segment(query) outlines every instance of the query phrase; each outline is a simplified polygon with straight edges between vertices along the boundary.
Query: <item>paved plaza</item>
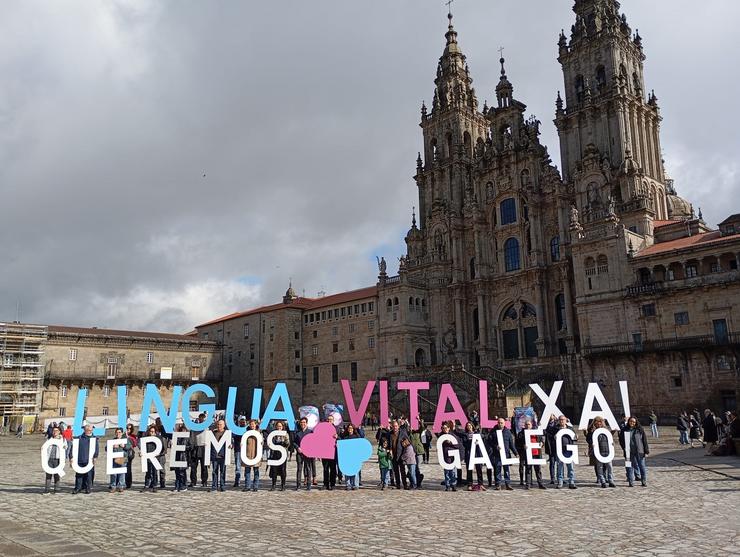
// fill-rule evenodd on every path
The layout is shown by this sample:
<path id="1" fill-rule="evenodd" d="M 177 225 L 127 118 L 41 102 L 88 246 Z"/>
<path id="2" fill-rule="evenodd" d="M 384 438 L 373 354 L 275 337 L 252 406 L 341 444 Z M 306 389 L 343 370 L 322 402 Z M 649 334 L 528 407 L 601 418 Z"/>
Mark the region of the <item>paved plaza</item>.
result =
<path id="1" fill-rule="evenodd" d="M 44 496 L 39 454 L 43 436 L 0 437 L 0 555 L 170 556 L 195 555 L 482 555 L 736 555 L 740 552 L 740 457 L 705 457 L 702 448 L 680 449 L 672 431 L 666 431 L 649 458 L 649 487 L 627 488 L 622 467 L 617 469 L 618 490 L 595 487 L 593 470 L 585 464 L 577 467 L 578 490 L 524 491 L 518 484 L 517 473 L 513 492 L 444 492 L 440 484 L 442 474 L 438 464 L 423 465 L 425 490 L 379 492 L 376 458 L 365 464 L 363 474 L 364 487 L 356 492 L 293 491 L 294 463 L 289 463 L 289 491 L 269 493 L 265 479 L 261 491 L 252 494 L 228 489 L 224 494 L 198 489 L 179 494 L 171 491 L 108 493 L 100 466 L 93 494 L 71 495 L 72 473 L 64 477 L 62 493 Z M 141 487 L 142 478 L 138 465 L 134 481 Z M 233 483 L 233 468 L 227 469 L 227 479 Z"/>

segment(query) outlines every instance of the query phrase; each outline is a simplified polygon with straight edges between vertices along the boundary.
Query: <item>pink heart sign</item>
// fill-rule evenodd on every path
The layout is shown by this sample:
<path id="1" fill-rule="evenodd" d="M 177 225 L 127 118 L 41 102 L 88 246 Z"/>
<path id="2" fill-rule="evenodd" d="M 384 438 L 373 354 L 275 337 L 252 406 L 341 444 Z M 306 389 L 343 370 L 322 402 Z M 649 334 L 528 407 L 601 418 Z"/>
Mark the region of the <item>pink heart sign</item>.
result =
<path id="1" fill-rule="evenodd" d="M 313 432 L 305 436 L 301 442 L 300 448 L 304 456 L 311 458 L 322 458 L 333 459 L 335 455 L 336 433 L 334 425 L 327 422 L 321 422 L 314 428 Z"/>

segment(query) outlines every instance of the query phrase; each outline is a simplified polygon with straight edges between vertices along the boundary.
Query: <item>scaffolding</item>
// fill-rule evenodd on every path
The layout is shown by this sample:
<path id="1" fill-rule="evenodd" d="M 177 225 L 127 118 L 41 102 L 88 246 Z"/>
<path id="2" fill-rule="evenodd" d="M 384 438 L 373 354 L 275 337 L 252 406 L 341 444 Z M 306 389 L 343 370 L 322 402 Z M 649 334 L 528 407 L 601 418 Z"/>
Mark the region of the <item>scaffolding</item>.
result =
<path id="1" fill-rule="evenodd" d="M 0 323 L 0 423 L 5 431 L 14 429 L 22 423 L 27 432 L 33 428 L 38 417 L 42 398 L 44 365 L 43 359 L 44 349 L 48 336 L 47 326 L 23 324 L 17 323 Z"/>

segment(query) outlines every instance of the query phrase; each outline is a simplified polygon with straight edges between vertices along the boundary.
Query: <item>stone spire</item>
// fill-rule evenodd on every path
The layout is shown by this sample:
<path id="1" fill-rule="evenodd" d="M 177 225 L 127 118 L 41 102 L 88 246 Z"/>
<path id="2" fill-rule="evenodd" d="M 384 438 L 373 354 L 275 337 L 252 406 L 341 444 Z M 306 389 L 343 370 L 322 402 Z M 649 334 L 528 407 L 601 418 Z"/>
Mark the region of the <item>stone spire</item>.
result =
<path id="1" fill-rule="evenodd" d="M 470 75 L 465 56 L 460 49 L 457 39 L 458 35 L 454 28 L 452 13 L 448 13 L 448 30 L 445 35 L 446 45 L 438 64 L 434 95 L 433 111 L 464 107 L 477 110 L 477 100 Z"/>
<path id="2" fill-rule="evenodd" d="M 502 55 L 499 61 L 501 65 L 501 76 L 498 84 L 496 88 L 496 92 L 499 108 L 504 108 L 510 106 L 513 100 L 513 86 L 507 77 L 505 69 L 505 60 Z M 504 52 L 502 48 L 500 52 Z"/>

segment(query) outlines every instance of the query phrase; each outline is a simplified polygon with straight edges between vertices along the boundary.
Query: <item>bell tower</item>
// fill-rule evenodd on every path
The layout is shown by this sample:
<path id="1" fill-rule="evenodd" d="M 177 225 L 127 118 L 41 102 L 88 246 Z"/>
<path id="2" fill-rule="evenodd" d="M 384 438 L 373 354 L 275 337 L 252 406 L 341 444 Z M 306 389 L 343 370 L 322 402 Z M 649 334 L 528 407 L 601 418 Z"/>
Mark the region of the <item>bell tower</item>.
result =
<path id="1" fill-rule="evenodd" d="M 666 177 L 662 162 L 659 131 L 661 118 L 655 93 L 646 93 L 643 68 L 645 58 L 641 35 L 630 28 L 617 0 L 575 0 L 573 9 L 577 17 L 569 38 L 562 32 L 559 41 L 559 61 L 563 68 L 565 100 L 558 92 L 555 121 L 560 139 L 563 180 L 574 187 L 581 225 L 616 217 L 628 230 L 650 238 L 653 232 L 652 220 L 668 219 Z"/>

